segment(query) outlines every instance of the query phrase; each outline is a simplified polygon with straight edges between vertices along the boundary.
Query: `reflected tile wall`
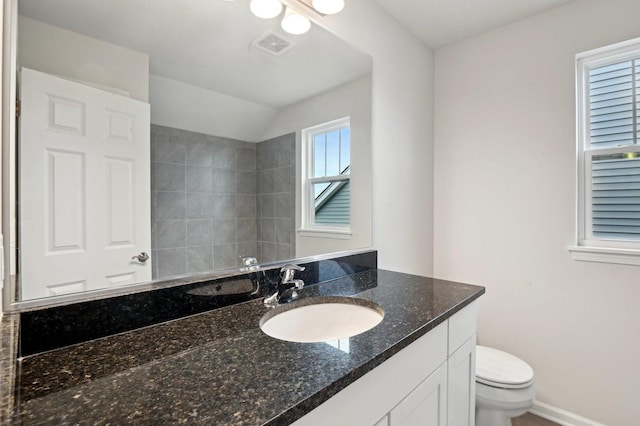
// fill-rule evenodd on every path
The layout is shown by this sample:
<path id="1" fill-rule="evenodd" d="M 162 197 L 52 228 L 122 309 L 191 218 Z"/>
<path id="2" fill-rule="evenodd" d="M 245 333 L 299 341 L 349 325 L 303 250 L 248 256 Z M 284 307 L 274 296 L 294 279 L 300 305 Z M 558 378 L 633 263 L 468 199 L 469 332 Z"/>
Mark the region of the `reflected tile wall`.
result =
<path id="1" fill-rule="evenodd" d="M 151 129 L 152 250 L 153 278 L 162 278 L 238 266 L 240 255 L 256 256 L 261 263 L 295 257 L 295 133 L 264 141 L 258 144 L 196 133 L 152 124 Z"/>
<path id="2" fill-rule="evenodd" d="M 295 257 L 295 132 L 259 143 L 257 147 L 257 209 L 258 213 L 257 232 L 258 258 L 260 262 L 269 262 Z"/>
<path id="3" fill-rule="evenodd" d="M 160 126 L 151 125 L 152 193 L 152 240 L 153 278 L 159 278 L 203 272 L 238 265 L 238 255 L 243 254 L 257 256 L 256 144 Z"/>

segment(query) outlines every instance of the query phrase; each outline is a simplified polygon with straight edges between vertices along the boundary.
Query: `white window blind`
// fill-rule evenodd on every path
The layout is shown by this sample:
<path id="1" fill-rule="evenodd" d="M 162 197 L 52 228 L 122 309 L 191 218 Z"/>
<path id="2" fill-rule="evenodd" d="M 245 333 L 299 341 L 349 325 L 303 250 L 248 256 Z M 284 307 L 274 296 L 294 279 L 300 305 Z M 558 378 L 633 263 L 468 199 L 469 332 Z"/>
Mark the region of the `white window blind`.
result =
<path id="1" fill-rule="evenodd" d="M 589 154 L 591 166 L 591 234 L 594 238 L 604 240 L 621 240 L 640 241 L 640 156 L 637 152 L 639 131 L 637 121 L 639 105 L 636 93 L 640 87 L 640 63 L 634 59 L 591 68 L 588 73 L 589 131 Z M 627 152 L 614 152 L 621 148 L 629 147 Z"/>
<path id="2" fill-rule="evenodd" d="M 633 144 L 637 143 L 638 130 L 636 126 L 636 119 L 638 107 L 636 95 L 640 65 L 636 65 L 635 60 L 631 60 L 591 69 L 589 75 L 590 142 L 593 147 L 607 147 Z"/>
<path id="3" fill-rule="evenodd" d="M 599 155 L 593 157 L 592 166 L 592 218 L 593 234 L 595 238 L 603 239 L 640 241 L 640 158 L 626 158 L 624 153 L 614 155 Z"/>

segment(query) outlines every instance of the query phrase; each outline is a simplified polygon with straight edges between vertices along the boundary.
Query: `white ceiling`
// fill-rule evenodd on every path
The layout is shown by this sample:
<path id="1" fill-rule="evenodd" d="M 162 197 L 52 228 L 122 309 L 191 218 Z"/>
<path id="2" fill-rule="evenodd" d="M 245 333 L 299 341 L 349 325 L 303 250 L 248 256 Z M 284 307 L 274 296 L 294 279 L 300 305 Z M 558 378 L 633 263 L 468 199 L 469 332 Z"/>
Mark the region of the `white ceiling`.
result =
<path id="1" fill-rule="evenodd" d="M 280 19 L 265 20 L 254 17 L 249 10 L 249 0 L 226 1 L 213 0 L 19 0 L 19 13 L 24 16 L 150 55 L 150 73 L 278 109 L 357 79 L 371 73 L 371 58 L 317 25 L 313 25 L 308 33 L 296 37 L 280 30 Z M 251 42 L 268 31 L 273 31 L 296 46 L 280 56 L 274 56 L 251 46 Z"/>
<path id="2" fill-rule="evenodd" d="M 429 46 L 433 48 L 441 47 L 455 42 L 507 24 L 568 2 L 573 0 L 376 0 L 382 7 Z"/>

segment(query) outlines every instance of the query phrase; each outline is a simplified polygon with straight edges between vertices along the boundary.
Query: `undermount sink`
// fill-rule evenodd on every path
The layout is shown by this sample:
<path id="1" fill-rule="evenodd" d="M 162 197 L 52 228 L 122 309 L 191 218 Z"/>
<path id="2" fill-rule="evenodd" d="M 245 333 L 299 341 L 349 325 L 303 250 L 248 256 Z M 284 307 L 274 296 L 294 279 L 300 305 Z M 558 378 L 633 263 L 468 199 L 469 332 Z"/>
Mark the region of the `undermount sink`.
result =
<path id="1" fill-rule="evenodd" d="M 381 322 L 384 316 L 384 310 L 378 305 L 365 299 L 337 296 L 312 297 L 287 304 L 281 305 L 265 314 L 260 321 L 260 326 L 263 332 L 272 337 L 282 340 L 305 343 L 330 341 L 354 336 L 364 332 L 374 327 Z"/>

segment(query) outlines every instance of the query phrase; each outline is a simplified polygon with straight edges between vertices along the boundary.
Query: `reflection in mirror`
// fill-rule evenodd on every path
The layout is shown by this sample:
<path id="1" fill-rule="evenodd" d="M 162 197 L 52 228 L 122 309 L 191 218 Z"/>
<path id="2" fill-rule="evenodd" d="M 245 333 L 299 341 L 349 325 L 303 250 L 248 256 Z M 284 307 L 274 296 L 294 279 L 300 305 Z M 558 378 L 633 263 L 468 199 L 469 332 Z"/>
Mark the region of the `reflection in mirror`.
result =
<path id="1" fill-rule="evenodd" d="M 14 152 L 17 207 L 11 209 L 11 271 L 16 283 L 11 301 L 22 301 L 73 294 L 95 290 L 118 289 L 135 284 L 193 275 L 242 266 L 240 255 L 255 257 L 262 264 L 300 257 L 371 246 L 371 59 L 318 26 L 297 37 L 282 32 L 278 20 L 262 20 L 249 13 L 249 1 L 171 0 L 58 0 L 54 1 L 18 0 L 16 88 L 21 105 Z M 300 131 L 341 118 L 351 119 L 350 235 L 333 236 L 295 232 L 300 219 Z"/>

